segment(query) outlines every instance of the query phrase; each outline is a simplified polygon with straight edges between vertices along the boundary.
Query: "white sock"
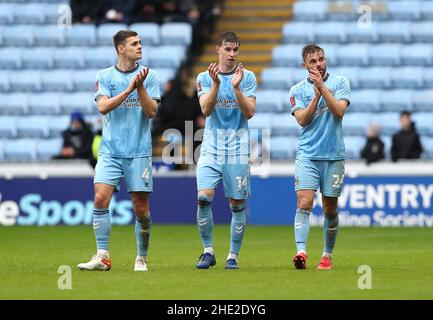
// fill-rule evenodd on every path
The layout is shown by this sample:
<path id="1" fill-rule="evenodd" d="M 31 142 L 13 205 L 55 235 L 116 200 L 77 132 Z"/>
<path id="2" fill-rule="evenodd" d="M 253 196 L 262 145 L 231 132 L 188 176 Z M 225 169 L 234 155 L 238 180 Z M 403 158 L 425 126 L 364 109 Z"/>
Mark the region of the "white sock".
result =
<path id="1" fill-rule="evenodd" d="M 299 254 L 303 253 L 303 254 L 307 255 L 307 252 L 304 250 L 300 250 L 296 253 Z"/>
<path id="2" fill-rule="evenodd" d="M 212 255 L 214 255 L 214 252 L 213 247 L 205 247 L 204 249 L 204 253 L 208 253 Z"/>
<path id="3" fill-rule="evenodd" d="M 322 257 L 326 257 L 330 259 L 332 259 L 332 253 L 324 252 L 323 253 Z"/>
<path id="4" fill-rule="evenodd" d="M 109 251 L 104 249 L 98 249 L 97 252 L 97 256 L 100 257 L 106 258 L 109 257 Z"/>
<path id="5" fill-rule="evenodd" d="M 237 262 L 237 255 L 233 253 L 229 253 L 227 257 L 227 260 L 231 259 L 235 259 Z"/>

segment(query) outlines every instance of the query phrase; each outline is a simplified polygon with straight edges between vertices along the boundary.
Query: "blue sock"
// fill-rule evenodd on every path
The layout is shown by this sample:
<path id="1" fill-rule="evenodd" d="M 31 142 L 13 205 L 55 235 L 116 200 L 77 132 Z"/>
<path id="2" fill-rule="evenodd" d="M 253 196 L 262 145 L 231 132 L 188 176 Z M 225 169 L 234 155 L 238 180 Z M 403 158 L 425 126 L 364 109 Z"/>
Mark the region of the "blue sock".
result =
<path id="1" fill-rule="evenodd" d="M 202 241 L 204 247 L 212 247 L 213 243 L 212 241 L 213 221 L 213 216 L 211 208 L 211 205 L 213 198 L 205 195 L 199 195 L 198 200 L 197 221 L 198 227 Z"/>
<path id="2" fill-rule="evenodd" d="M 240 249 L 242 242 L 246 226 L 246 204 L 240 204 L 238 205 L 230 205 L 232 213 L 231 227 L 230 238 L 231 238 L 230 245 L 230 253 L 237 255 L 239 254 Z"/>
<path id="3" fill-rule="evenodd" d="M 136 217 L 135 230 L 137 245 L 137 251 L 139 256 L 147 256 L 149 244 L 150 233 L 152 225 L 152 219 L 149 212 L 146 216 L 138 217 Z"/>
<path id="4" fill-rule="evenodd" d="M 306 251 L 307 246 L 307 242 L 309 233 L 310 225 L 309 219 L 311 212 L 307 210 L 299 208 L 297 208 L 295 218 L 294 229 L 297 251 L 298 253 L 301 249 L 302 250 Z"/>
<path id="5" fill-rule="evenodd" d="M 95 234 L 97 249 L 109 250 L 109 240 L 111 229 L 111 223 L 110 216 L 108 208 L 100 209 L 102 208 L 94 208 L 93 213 L 93 226 Z"/>
<path id="6" fill-rule="evenodd" d="M 329 217 L 325 215 L 324 224 L 324 229 L 323 233 L 324 239 L 324 251 L 327 253 L 332 253 L 333 251 L 337 235 L 339 221 L 338 214 L 337 212 L 334 216 L 330 217 Z"/>

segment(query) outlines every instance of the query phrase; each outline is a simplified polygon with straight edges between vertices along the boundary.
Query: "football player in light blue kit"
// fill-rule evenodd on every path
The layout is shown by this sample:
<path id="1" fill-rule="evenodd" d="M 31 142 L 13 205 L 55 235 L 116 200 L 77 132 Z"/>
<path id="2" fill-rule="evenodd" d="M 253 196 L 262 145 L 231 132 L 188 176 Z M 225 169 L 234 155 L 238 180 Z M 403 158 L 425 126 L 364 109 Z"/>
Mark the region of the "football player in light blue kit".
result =
<path id="1" fill-rule="evenodd" d="M 340 195 L 344 176 L 345 149 L 342 130 L 342 119 L 350 102 L 350 86 L 348 81 L 345 77 L 328 73 L 326 56 L 323 49 L 313 44 L 304 47 L 302 52 L 303 66 L 309 73 L 308 78 L 293 86 L 290 90 L 291 111 L 302 128 L 298 143 L 295 168 L 295 190 L 297 194 L 297 207 L 294 226 L 297 253 L 293 259 L 293 263 L 297 269 L 306 269 L 307 256 L 307 242 L 309 231 L 309 219 L 313 206 L 315 191 L 320 188 L 322 195 L 323 209 L 325 217 L 324 222 L 324 251 L 318 269 L 323 270 L 332 269 L 332 254 L 337 234 L 338 224 L 338 199 Z"/>
<path id="2" fill-rule="evenodd" d="M 136 216 L 135 230 L 138 252 L 135 262 L 134 271 L 147 271 L 147 254 L 152 221 L 149 210 L 148 195 L 153 190 L 152 177 L 152 146 L 149 119 L 155 116 L 160 99 L 159 82 L 154 71 L 144 67 L 136 62 L 142 58 L 142 50 L 141 41 L 137 33 L 131 30 L 118 32 L 113 38 L 114 45 L 118 55 L 117 65 L 98 72 L 97 76 L 95 98 L 99 110 L 103 115 L 103 131 L 98 160 L 95 170 L 94 185 L 95 192 L 94 201 L 93 226 L 95 233 L 97 248 L 97 252 L 89 262 L 77 265 L 82 270 L 110 270 L 111 264 L 109 253 L 109 240 L 111 227 L 109 207 L 113 192 L 119 188 L 122 177 L 125 178 L 127 190 L 131 195 L 134 212 Z"/>
<path id="3" fill-rule="evenodd" d="M 246 225 L 246 200 L 250 193 L 249 141 L 248 120 L 254 115 L 256 103 L 255 99 L 256 81 L 254 73 L 243 68 L 241 63 L 236 63 L 240 45 L 239 37 L 233 32 L 220 33 L 216 48 L 219 64 L 212 63 L 205 72 L 200 73 L 197 78 L 197 88 L 201 109 L 206 118 L 205 130 L 196 174 L 197 178 L 198 199 L 197 222 L 204 249 L 204 253 L 200 256 L 196 269 L 206 269 L 216 264 L 215 254 L 212 241 L 213 219 L 211 205 L 218 183 L 223 180 L 225 197 L 229 198 L 229 202 L 232 213 L 230 250 L 227 259 L 225 269 L 238 269 L 238 257 Z"/>

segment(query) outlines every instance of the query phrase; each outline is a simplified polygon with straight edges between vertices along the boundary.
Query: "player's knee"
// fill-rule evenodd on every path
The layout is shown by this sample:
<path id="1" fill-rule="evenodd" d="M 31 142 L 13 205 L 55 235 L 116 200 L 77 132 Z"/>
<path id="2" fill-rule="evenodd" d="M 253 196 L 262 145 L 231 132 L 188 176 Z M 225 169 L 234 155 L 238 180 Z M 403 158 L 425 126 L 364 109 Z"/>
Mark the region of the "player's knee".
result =
<path id="1" fill-rule="evenodd" d="M 97 192 L 94 197 L 94 206 L 97 208 L 106 208 L 109 206 L 110 200 L 110 196 L 102 192 Z"/>
<path id="2" fill-rule="evenodd" d="M 297 207 L 304 210 L 311 211 L 313 206 L 313 201 L 307 198 L 301 198 L 297 200 L 299 201 L 298 202 Z"/>
<path id="3" fill-rule="evenodd" d="M 149 208 L 147 204 L 141 203 L 137 203 L 139 204 L 134 204 L 134 211 L 137 217 L 138 216 L 145 216 L 149 212 Z"/>
<path id="4" fill-rule="evenodd" d="M 199 194 L 198 199 L 198 205 L 202 207 L 205 206 L 210 206 L 213 200 L 213 197 L 210 196 L 205 194 Z"/>
<path id="5" fill-rule="evenodd" d="M 243 199 L 239 199 L 241 200 L 230 198 L 229 202 L 230 206 L 245 206 L 245 200 Z"/>

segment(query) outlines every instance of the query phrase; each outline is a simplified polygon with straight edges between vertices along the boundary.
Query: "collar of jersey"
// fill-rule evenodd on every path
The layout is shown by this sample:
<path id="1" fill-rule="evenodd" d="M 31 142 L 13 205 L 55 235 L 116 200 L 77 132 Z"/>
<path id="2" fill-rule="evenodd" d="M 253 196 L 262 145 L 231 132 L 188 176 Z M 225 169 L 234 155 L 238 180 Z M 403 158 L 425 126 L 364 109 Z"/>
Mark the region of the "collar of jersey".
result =
<path id="1" fill-rule="evenodd" d="M 118 68 L 116 64 L 114 67 L 118 72 L 126 74 L 131 73 L 135 71 L 139 68 L 140 65 L 137 63 L 136 62 L 136 67 L 134 69 L 127 71 L 123 71 Z"/>
<path id="2" fill-rule="evenodd" d="M 230 75 L 234 74 L 237 68 L 237 64 L 234 69 L 231 71 L 226 73 L 220 72 L 219 71 L 219 75 L 226 76 L 226 75 Z"/>
<path id="3" fill-rule="evenodd" d="M 329 74 L 328 72 L 324 78 L 323 77 L 323 82 L 326 82 L 329 76 Z M 307 78 L 307 81 L 312 84 L 314 84 L 314 82 L 309 78 Z"/>

